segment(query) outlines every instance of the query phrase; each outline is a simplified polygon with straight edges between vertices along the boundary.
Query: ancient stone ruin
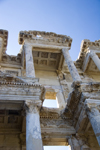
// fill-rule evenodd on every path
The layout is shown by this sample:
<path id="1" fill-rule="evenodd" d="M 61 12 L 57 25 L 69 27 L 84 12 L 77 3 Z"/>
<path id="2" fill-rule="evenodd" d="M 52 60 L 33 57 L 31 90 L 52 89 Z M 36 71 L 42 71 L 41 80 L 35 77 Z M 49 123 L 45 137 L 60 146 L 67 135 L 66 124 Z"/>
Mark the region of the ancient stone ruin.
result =
<path id="1" fill-rule="evenodd" d="M 43 146 L 48 145 L 69 145 L 71 150 L 100 150 L 100 40 L 93 42 L 89 40 L 83 40 L 81 44 L 81 49 L 77 60 L 73 62 L 69 54 L 69 51 L 71 47 L 72 40 L 69 36 L 63 35 L 59 35 L 51 32 L 29 31 L 21 31 L 19 34 L 19 42 L 22 46 L 17 56 L 7 55 L 6 51 L 8 35 L 8 31 L 4 30 L 0 30 L 0 150 L 43 150 Z M 57 100 L 58 108 L 54 108 L 44 107 L 43 102 L 49 99 L 53 99 Z"/>

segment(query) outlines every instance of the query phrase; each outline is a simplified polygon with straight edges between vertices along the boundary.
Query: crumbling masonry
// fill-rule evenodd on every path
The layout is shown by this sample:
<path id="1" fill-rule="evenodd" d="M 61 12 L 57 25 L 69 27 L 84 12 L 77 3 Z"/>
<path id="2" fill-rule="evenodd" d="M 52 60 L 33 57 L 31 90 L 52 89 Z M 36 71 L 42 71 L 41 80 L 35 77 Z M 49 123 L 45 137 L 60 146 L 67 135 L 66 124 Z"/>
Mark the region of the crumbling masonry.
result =
<path id="1" fill-rule="evenodd" d="M 87 40 L 83 40 L 81 44 L 81 49 L 77 61 L 73 62 L 69 54 L 69 51 L 71 47 L 72 40 L 69 36 L 63 35 L 59 35 L 51 32 L 29 31 L 21 31 L 19 34 L 19 44 L 22 44 L 21 49 L 17 56 L 9 55 L 6 54 L 7 41 L 8 37 L 8 31 L 4 30 L 0 30 L 0 150 L 43 150 L 43 145 L 69 145 L 71 150 L 100 150 L 100 40 L 93 42 Z M 58 104 L 58 108 L 43 107 L 43 102 L 47 99 L 56 99 Z"/>

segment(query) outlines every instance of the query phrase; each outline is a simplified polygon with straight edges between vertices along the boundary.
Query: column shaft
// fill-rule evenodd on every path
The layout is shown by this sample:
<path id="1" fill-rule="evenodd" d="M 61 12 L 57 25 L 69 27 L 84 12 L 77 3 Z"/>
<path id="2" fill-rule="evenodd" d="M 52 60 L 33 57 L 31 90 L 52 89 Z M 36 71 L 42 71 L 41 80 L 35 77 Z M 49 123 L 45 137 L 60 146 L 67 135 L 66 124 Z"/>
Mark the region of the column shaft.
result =
<path id="1" fill-rule="evenodd" d="M 40 121 L 39 112 L 37 108 L 35 106 L 33 111 L 31 108 L 32 111 L 28 110 L 30 111 L 27 111 L 26 116 L 26 150 L 43 150 L 42 139 L 41 134 Z M 31 105 L 30 107 L 32 107 Z"/>
<path id="2" fill-rule="evenodd" d="M 95 53 L 92 51 L 90 51 L 90 56 L 96 65 L 100 72 L 100 60 L 96 53 Z"/>
<path id="3" fill-rule="evenodd" d="M 70 150 L 90 150 L 92 149 L 88 146 L 87 139 L 79 137 L 78 135 L 78 137 L 76 136 L 77 137 L 73 136 L 69 139 L 68 138 L 68 142 L 70 146 Z M 84 136 L 83 135 L 83 137 L 84 137 Z"/>
<path id="4" fill-rule="evenodd" d="M 68 142 L 70 146 L 70 150 L 81 150 L 80 146 L 76 138 L 73 137 L 69 139 Z"/>
<path id="5" fill-rule="evenodd" d="M 67 49 L 62 49 L 63 54 L 65 59 L 65 61 L 69 69 L 71 75 L 73 79 L 73 81 L 79 81 L 80 83 L 81 79 L 75 66 L 72 60 L 71 59 L 71 58 Z"/>
<path id="6" fill-rule="evenodd" d="M 27 44 L 25 44 L 24 47 L 25 51 L 26 63 L 26 77 L 30 77 L 34 78 L 35 76 L 35 71 L 33 59 L 32 50 L 32 46 L 31 46 Z"/>
<path id="7" fill-rule="evenodd" d="M 90 121 L 95 134 L 99 145 L 100 147 L 100 114 L 98 110 L 96 109 L 92 109 L 92 112 L 88 112 L 89 119 Z"/>

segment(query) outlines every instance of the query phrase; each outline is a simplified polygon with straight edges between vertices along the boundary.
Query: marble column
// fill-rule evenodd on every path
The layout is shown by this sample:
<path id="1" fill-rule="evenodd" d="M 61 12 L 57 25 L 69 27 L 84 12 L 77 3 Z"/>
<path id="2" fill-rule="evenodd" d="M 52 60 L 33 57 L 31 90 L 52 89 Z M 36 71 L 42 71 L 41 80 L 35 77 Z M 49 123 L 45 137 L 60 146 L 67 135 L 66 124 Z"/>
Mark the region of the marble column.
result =
<path id="1" fill-rule="evenodd" d="M 93 129 L 99 145 L 100 147 L 100 100 L 97 100 L 93 99 L 95 100 L 89 99 L 88 98 L 85 102 L 87 109 L 87 113 L 91 124 Z"/>
<path id="2" fill-rule="evenodd" d="M 66 106 L 65 101 L 63 95 L 61 91 L 58 91 L 56 95 L 57 104 L 60 109 L 66 108 L 64 107 Z"/>
<path id="3" fill-rule="evenodd" d="M 67 48 L 63 48 L 62 50 L 65 60 L 65 61 L 67 65 L 73 80 L 73 81 L 77 81 L 81 82 L 81 79 L 75 66 L 69 54 L 69 52 Z"/>
<path id="4" fill-rule="evenodd" d="M 77 139 L 73 136 L 72 137 L 68 139 L 68 142 L 70 146 L 70 150 L 81 150 L 80 146 Z"/>
<path id="5" fill-rule="evenodd" d="M 24 44 L 25 55 L 26 59 L 26 77 L 29 77 L 34 78 L 35 76 L 35 71 L 33 59 L 32 50 L 32 46 L 28 44 Z"/>
<path id="6" fill-rule="evenodd" d="M 100 72 L 100 60 L 96 53 L 90 50 L 89 55 L 90 53 L 90 56 L 99 70 Z"/>
<path id="7" fill-rule="evenodd" d="M 79 136 L 75 135 L 77 136 L 72 136 L 68 139 L 69 147 L 70 145 L 70 150 L 90 150 L 92 149 L 88 146 L 87 139 L 83 137 L 83 138 Z"/>
<path id="8" fill-rule="evenodd" d="M 41 133 L 40 122 L 39 109 L 41 106 L 41 101 L 37 101 L 37 102 L 27 100 L 25 103 L 26 109 L 26 150 L 43 150 L 42 140 Z"/>

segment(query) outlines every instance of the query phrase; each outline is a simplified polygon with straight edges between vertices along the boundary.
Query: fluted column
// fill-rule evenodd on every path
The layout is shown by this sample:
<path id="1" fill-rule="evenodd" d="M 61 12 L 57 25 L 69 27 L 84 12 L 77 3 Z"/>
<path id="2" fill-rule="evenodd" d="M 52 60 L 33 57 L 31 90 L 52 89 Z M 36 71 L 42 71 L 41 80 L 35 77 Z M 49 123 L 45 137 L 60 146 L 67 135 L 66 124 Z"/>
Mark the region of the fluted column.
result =
<path id="1" fill-rule="evenodd" d="M 26 109 L 26 150 L 43 150 L 42 139 L 41 134 L 40 121 L 39 110 L 41 106 L 41 101 L 35 101 L 37 102 L 27 100 L 25 103 Z"/>
<path id="2" fill-rule="evenodd" d="M 26 77 L 30 77 L 34 78 L 35 76 L 35 71 L 33 59 L 32 50 L 32 46 L 28 44 L 24 44 L 25 55 L 26 61 Z"/>
<path id="3" fill-rule="evenodd" d="M 73 80 L 74 81 L 79 81 L 80 83 L 81 79 L 75 66 L 69 54 L 69 52 L 67 48 L 63 48 L 62 50 L 65 60 L 66 63 L 68 67 Z"/>
<path id="4" fill-rule="evenodd" d="M 88 116 L 91 123 L 93 129 L 99 145 L 100 147 L 100 100 L 87 99 L 85 102 L 86 106 L 87 110 L 86 108 Z"/>
<path id="5" fill-rule="evenodd" d="M 99 70 L 100 72 L 100 60 L 96 53 L 90 50 L 90 54 L 89 52 L 90 56 Z"/>

